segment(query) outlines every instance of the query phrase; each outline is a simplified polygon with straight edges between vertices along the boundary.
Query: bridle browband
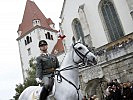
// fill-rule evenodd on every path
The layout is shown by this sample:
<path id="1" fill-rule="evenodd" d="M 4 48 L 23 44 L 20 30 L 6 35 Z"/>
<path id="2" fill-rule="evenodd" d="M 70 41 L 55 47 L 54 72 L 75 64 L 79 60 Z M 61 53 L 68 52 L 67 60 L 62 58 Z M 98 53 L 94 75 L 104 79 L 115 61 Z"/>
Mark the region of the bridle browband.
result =
<path id="1" fill-rule="evenodd" d="M 80 66 L 76 66 L 76 67 L 72 65 L 67 67 L 66 67 L 60 70 L 56 70 L 55 75 L 57 75 L 57 82 L 60 83 L 62 82 L 62 78 L 63 79 L 75 87 L 77 91 L 78 96 L 78 100 L 79 100 L 79 91 L 78 91 L 80 88 L 80 84 L 78 88 L 74 83 L 73 83 L 67 79 L 63 76 L 62 76 L 60 72 L 63 71 L 74 69 L 79 67 Z M 87 60 L 87 56 L 86 58 L 87 54 L 91 51 L 87 51 L 85 54 L 85 55 L 80 52 L 80 51 L 75 48 L 75 44 L 76 45 L 81 42 L 78 42 L 76 43 L 73 45 L 72 44 L 74 51 L 72 52 L 76 51 L 74 52 L 79 56 L 82 61 L 83 64 L 85 64 L 85 61 Z M 73 58 L 73 61 L 75 64 L 76 65 L 80 63 L 81 62 L 75 62 Z M 82 66 L 82 68 L 83 68 L 83 67 Z M 60 78 L 60 79 L 59 80 L 59 78 Z"/>

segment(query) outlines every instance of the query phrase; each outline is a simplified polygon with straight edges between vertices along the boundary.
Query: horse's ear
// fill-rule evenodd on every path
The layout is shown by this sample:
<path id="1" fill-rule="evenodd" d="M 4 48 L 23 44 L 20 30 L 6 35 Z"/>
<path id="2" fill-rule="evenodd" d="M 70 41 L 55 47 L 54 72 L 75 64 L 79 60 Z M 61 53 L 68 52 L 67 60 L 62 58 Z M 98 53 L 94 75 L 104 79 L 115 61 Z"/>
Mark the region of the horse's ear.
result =
<path id="1" fill-rule="evenodd" d="M 80 39 L 76 42 L 81 42 L 81 39 Z"/>
<path id="2" fill-rule="evenodd" d="M 77 42 L 74 36 L 72 38 L 73 44 L 77 43 L 82 41 L 81 37 Z"/>
<path id="3" fill-rule="evenodd" d="M 77 42 L 81 42 L 82 41 L 81 36 Z"/>
<path id="4" fill-rule="evenodd" d="M 73 43 L 74 45 L 76 41 L 74 35 L 72 38 Z"/>

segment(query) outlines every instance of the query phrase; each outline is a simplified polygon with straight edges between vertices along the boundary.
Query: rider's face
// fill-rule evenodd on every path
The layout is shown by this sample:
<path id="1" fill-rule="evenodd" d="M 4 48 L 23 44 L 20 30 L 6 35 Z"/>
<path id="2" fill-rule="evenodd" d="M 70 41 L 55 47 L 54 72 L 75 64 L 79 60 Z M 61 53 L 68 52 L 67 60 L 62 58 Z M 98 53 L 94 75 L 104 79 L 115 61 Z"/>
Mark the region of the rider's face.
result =
<path id="1" fill-rule="evenodd" d="M 48 46 L 49 45 L 42 45 L 41 47 L 40 45 L 40 50 L 45 53 L 47 52 Z"/>

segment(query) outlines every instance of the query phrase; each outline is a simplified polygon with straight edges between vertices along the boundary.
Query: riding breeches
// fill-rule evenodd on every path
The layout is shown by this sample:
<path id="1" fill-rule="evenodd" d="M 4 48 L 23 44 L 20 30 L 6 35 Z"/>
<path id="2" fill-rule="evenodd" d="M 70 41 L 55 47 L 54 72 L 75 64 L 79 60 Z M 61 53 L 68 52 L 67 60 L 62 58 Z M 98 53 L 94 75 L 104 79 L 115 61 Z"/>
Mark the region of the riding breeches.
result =
<path id="1" fill-rule="evenodd" d="M 44 87 L 49 91 L 51 91 L 54 83 L 54 78 L 53 77 L 49 77 L 45 76 L 45 78 L 44 76 L 42 80 L 44 84 Z"/>

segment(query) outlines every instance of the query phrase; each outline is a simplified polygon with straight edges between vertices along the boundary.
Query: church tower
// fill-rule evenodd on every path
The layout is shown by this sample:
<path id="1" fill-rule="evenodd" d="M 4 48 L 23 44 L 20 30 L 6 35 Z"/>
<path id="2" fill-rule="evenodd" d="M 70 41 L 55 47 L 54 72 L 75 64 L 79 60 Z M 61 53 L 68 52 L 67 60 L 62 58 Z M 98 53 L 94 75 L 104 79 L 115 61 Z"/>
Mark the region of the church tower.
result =
<path id="1" fill-rule="evenodd" d="M 25 79 L 27 75 L 26 74 L 26 70 L 30 68 L 29 64 L 29 60 L 31 60 L 31 58 L 36 58 L 40 53 L 40 49 L 39 51 L 38 45 L 39 41 L 44 39 L 45 40 L 47 41 L 49 46 L 48 51 L 49 53 L 53 52 L 53 49 L 56 50 L 55 48 L 58 42 L 58 45 L 59 43 L 61 49 L 57 50 L 63 52 L 64 51 L 62 41 L 59 40 L 57 35 L 58 31 L 54 28 L 54 24 L 52 20 L 50 18 L 46 18 L 44 15 L 35 3 L 34 1 L 27 0 L 23 17 L 21 24 L 20 24 L 17 33 L 18 31 L 18 37 L 17 39 L 19 48 L 21 64 L 22 68 L 23 78 Z"/>

